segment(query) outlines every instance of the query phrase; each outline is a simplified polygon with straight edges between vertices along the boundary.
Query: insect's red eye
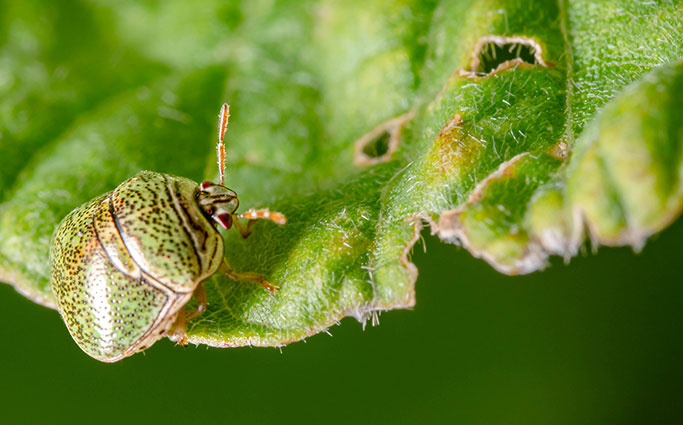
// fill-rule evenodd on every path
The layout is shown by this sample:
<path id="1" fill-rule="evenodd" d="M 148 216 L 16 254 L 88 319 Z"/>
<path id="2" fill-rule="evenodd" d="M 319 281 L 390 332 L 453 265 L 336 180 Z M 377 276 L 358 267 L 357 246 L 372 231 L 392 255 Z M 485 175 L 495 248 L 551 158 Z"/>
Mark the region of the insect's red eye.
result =
<path id="1" fill-rule="evenodd" d="M 231 214 L 221 214 L 214 216 L 214 217 L 222 227 L 223 227 L 227 230 L 231 228 L 232 222 L 232 218 Z"/>
<path id="2" fill-rule="evenodd" d="M 213 186 L 215 184 L 209 181 L 203 181 L 200 185 L 200 189 L 203 190 L 205 190 L 209 187 Z"/>

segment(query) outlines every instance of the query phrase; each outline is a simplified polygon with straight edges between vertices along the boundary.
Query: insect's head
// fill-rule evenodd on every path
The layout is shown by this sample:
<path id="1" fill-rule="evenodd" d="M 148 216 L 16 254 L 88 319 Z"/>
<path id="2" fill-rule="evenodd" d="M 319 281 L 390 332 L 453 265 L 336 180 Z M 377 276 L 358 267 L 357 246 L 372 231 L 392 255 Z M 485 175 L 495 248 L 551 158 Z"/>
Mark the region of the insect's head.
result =
<path id="1" fill-rule="evenodd" d="M 216 184 L 209 181 L 205 181 L 200 184 L 197 196 L 197 201 L 206 216 L 211 218 L 222 227 L 229 230 L 232 225 L 233 216 L 238 207 L 239 203 L 236 193 L 224 186 L 225 160 L 225 147 L 223 143 L 228 124 L 229 112 L 229 105 L 224 103 L 220 110 L 219 119 L 219 126 L 217 150 L 218 163 L 218 167 L 220 178 L 220 184 Z"/>
<path id="2" fill-rule="evenodd" d="M 207 181 L 200 183 L 197 199 L 198 204 L 204 213 L 225 229 L 229 229 L 232 225 L 232 218 L 239 205 L 239 201 L 235 192 L 224 186 Z"/>

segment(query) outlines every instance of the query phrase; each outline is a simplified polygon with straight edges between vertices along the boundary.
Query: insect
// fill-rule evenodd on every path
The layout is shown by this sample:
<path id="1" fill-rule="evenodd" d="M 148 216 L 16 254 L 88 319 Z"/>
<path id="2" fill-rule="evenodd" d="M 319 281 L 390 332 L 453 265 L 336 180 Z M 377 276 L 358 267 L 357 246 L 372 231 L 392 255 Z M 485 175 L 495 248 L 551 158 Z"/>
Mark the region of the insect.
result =
<path id="1" fill-rule="evenodd" d="M 186 322 L 203 313 L 208 302 L 202 282 L 218 271 L 235 280 L 258 282 L 271 292 L 277 289 L 256 273 L 238 273 L 231 268 L 224 258 L 224 243 L 217 226 L 227 229 L 235 227 L 243 238 L 247 238 L 256 219 L 267 219 L 283 226 L 286 222 L 284 215 L 265 209 L 236 213 L 239 203 L 236 193 L 224 186 L 225 158 L 224 139 L 229 117 L 229 106 L 225 104 L 221 107 L 217 149 L 220 185 L 206 181 L 200 184 L 186 178 L 143 170 L 114 189 L 77 208 L 65 217 L 54 232 L 50 246 L 50 278 L 53 291 L 57 299 L 60 313 L 76 343 L 89 355 L 103 362 L 114 362 L 147 348 L 165 335 L 177 342 L 185 343 Z M 187 313 L 184 307 L 194 295 L 197 307 Z M 248 224 L 242 224 L 238 219 L 246 219 Z"/>

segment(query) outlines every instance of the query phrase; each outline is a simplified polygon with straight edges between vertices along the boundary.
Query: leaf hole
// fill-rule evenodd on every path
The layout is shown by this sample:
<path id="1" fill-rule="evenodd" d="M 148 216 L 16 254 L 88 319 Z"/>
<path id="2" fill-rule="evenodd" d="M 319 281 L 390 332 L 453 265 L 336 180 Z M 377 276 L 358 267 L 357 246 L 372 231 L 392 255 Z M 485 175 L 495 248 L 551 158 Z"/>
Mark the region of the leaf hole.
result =
<path id="1" fill-rule="evenodd" d="M 377 158 L 381 157 L 386 154 L 389 150 L 389 146 L 391 139 L 391 135 L 388 131 L 384 131 L 380 136 L 370 141 L 362 147 L 363 154 L 370 158 Z"/>
<path id="2" fill-rule="evenodd" d="M 539 43 L 530 38 L 520 37 L 486 36 L 479 40 L 474 51 L 469 71 L 464 72 L 468 76 L 475 76 L 482 77 L 514 67 L 522 65 L 536 66 L 535 65 L 547 66 L 542 57 L 542 48 Z"/>
<path id="3" fill-rule="evenodd" d="M 408 121 L 413 118 L 413 113 L 411 112 L 385 122 L 376 127 L 368 133 L 364 135 L 355 142 L 354 164 L 357 166 L 370 166 L 379 163 L 391 161 L 393 155 L 400 143 L 403 128 Z"/>

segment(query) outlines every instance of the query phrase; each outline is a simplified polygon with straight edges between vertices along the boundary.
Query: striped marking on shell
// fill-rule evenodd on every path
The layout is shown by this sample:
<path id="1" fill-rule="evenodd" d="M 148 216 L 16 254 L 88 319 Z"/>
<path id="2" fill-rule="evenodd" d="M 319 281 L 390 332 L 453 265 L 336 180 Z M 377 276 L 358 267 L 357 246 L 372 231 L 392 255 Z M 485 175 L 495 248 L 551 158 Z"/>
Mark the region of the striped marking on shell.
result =
<path id="1" fill-rule="evenodd" d="M 65 218 L 55 235 L 51 256 L 52 285 L 59 304 L 61 314 L 73 338 L 86 353 L 100 360 L 110 361 L 127 356 L 131 349 L 135 350 L 153 329 L 154 325 L 169 307 L 169 295 L 162 290 L 151 285 L 143 278 L 134 279 L 121 272 L 110 262 L 97 238 L 93 220 L 94 211 L 105 197 L 100 197 L 73 212 Z M 141 323 L 148 324 L 141 327 Z"/>
<path id="2" fill-rule="evenodd" d="M 130 255 L 144 273 L 177 292 L 191 292 L 200 281 L 210 276 L 217 268 L 216 258 L 220 255 L 222 260 L 223 244 L 221 236 L 209 222 L 202 216 L 193 198 L 198 184 L 188 179 L 151 172 L 140 172 L 134 177 L 121 184 L 111 195 L 111 208 L 120 235 Z M 174 187 L 173 181 L 181 183 Z M 176 189 L 183 190 L 179 194 Z"/>

